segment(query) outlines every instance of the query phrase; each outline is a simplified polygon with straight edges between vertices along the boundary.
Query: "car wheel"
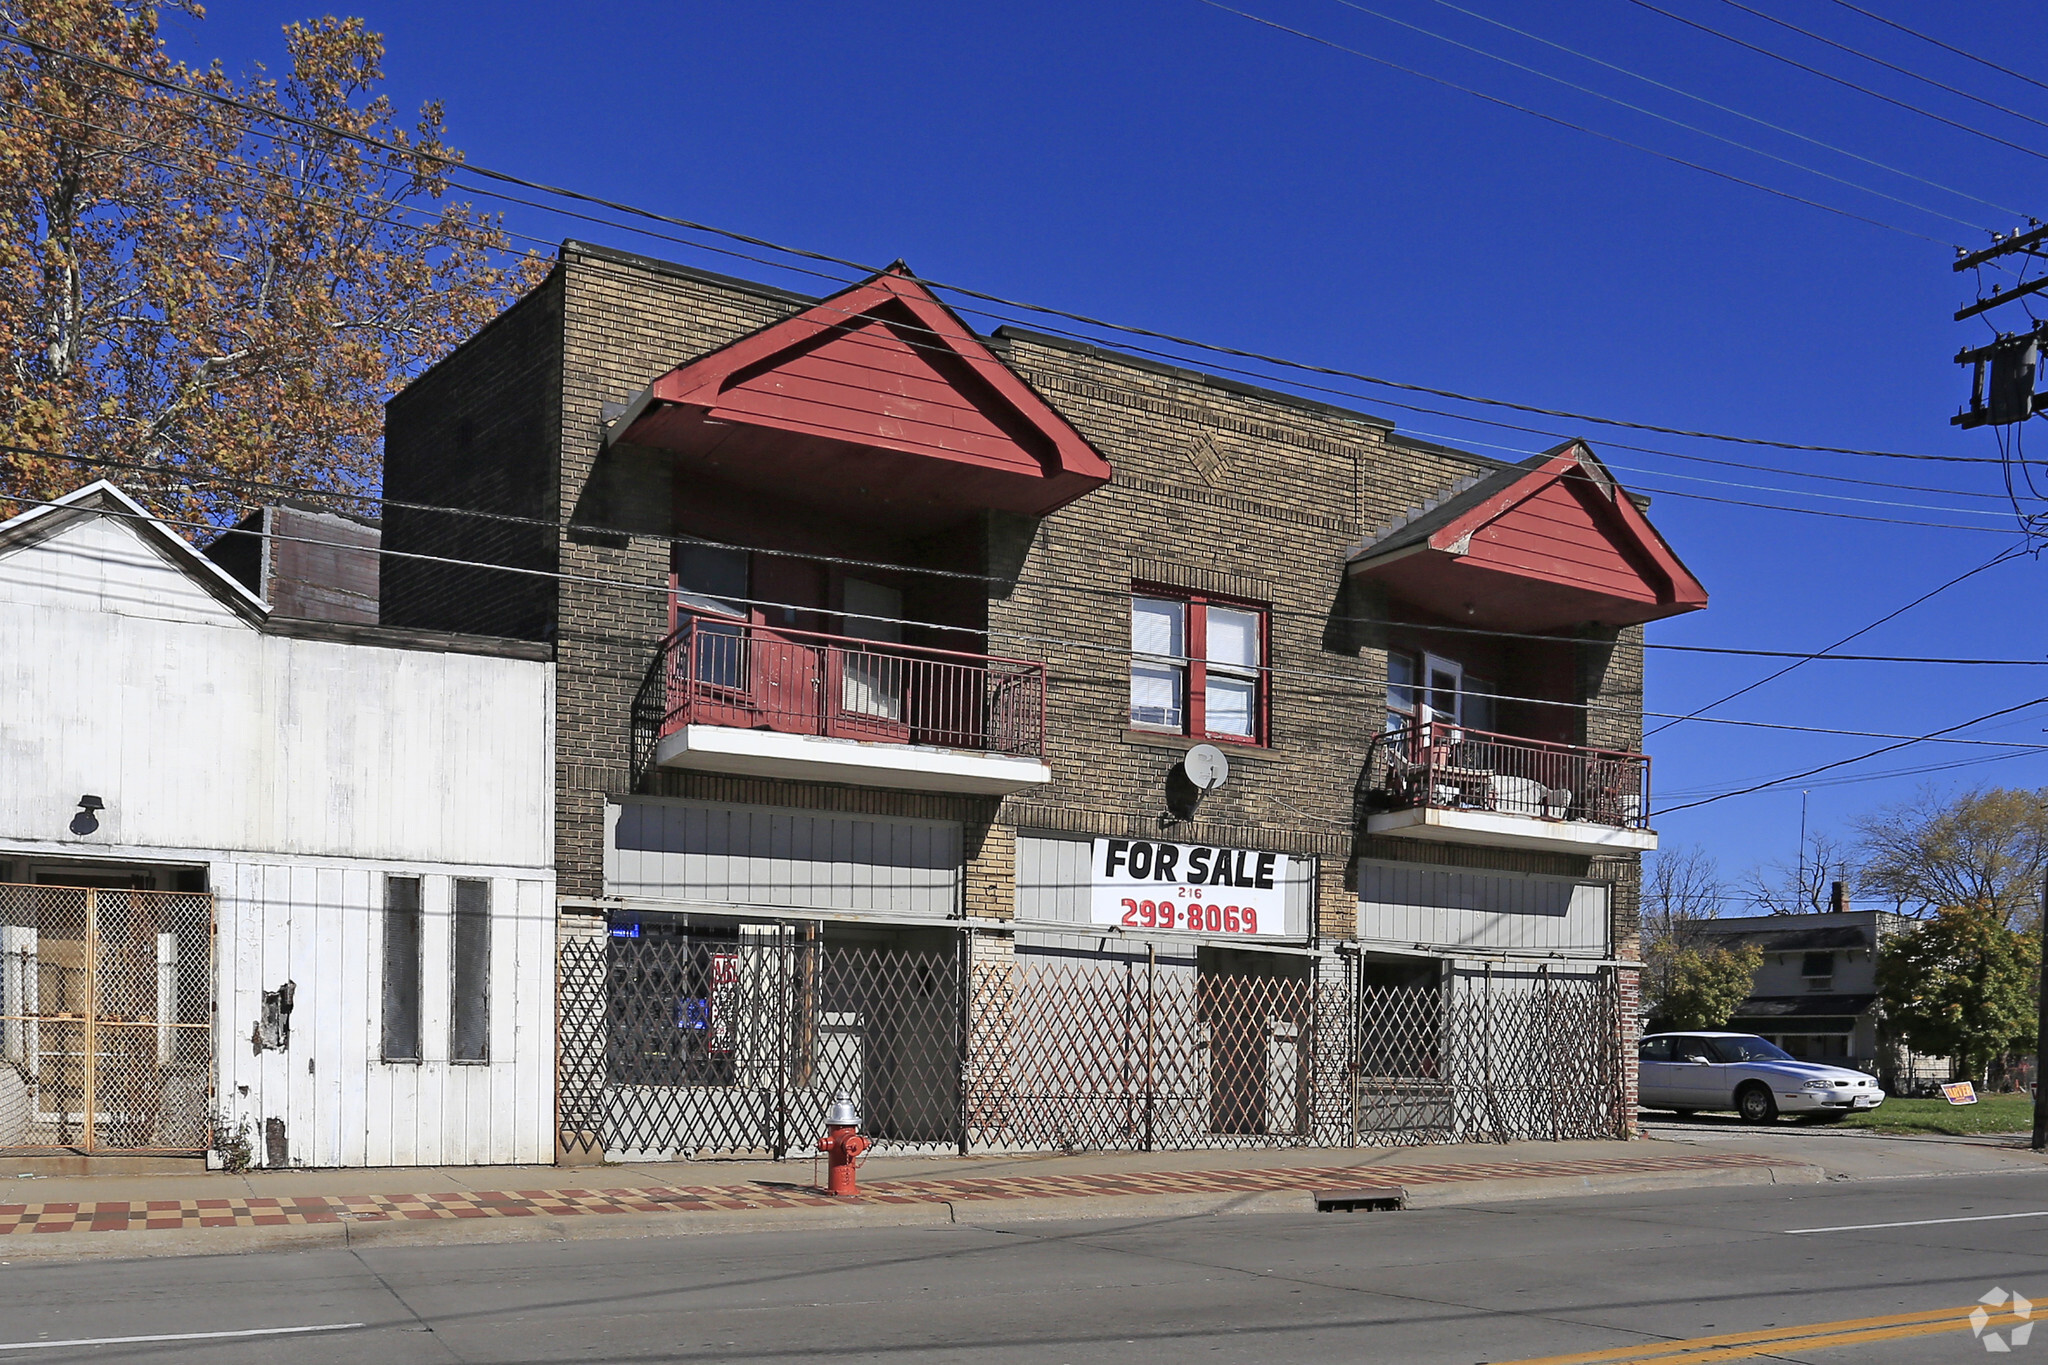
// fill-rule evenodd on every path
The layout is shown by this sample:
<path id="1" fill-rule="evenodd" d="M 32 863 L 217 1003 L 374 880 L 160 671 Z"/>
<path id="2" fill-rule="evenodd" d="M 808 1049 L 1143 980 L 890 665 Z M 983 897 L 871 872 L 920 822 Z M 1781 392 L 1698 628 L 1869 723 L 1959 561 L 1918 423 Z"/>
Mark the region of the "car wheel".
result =
<path id="1" fill-rule="evenodd" d="M 1778 1116 L 1777 1106 L 1768 1089 L 1763 1085 L 1753 1082 L 1742 1087 L 1736 1097 L 1736 1107 L 1742 1119 L 1751 1124 L 1772 1124 Z"/>

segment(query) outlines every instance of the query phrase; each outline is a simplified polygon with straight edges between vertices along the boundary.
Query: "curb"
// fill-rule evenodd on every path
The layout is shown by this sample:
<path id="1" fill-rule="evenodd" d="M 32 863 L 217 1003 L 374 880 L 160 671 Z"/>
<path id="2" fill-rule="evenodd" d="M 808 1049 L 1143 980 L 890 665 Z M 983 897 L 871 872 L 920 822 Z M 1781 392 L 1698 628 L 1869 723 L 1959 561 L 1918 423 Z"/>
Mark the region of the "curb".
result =
<path id="1" fill-rule="evenodd" d="M 1687 1189 L 1767 1185 L 1815 1185 L 1825 1183 L 1827 1174 L 1822 1167 L 1804 1163 L 1788 1163 L 1763 1166 L 1646 1173 L 1489 1179 L 1408 1186 L 1408 1207 L 1418 1209 L 1529 1200 Z"/>
<path id="2" fill-rule="evenodd" d="M 0 1237 L 0 1265 L 377 1247 L 471 1245 L 801 1231 L 994 1225 L 1052 1221 L 1149 1220 L 1315 1212 L 1315 1195 L 1307 1188 L 1286 1191 L 1043 1197 L 1022 1199 L 928 1200 L 811 1208 L 607 1214 L 570 1218 L 475 1218 L 321 1223 L 189 1230 L 28 1233 Z M 1823 1168 L 1800 1162 L 1762 1166 L 1682 1171 L 1503 1178 L 1406 1184 L 1407 1207 L 1417 1209 L 1691 1188 L 1824 1183 Z"/>

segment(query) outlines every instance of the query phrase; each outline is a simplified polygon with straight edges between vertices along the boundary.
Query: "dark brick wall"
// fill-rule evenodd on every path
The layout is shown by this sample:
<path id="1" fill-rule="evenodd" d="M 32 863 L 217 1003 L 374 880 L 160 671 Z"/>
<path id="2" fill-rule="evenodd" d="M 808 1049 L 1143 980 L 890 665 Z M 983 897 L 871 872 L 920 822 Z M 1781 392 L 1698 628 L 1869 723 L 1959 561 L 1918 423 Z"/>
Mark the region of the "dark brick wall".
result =
<path id="1" fill-rule="evenodd" d="M 551 485 L 557 452 L 551 432 L 560 403 L 564 271 L 558 268 L 546 281 L 391 400 L 386 411 L 384 545 L 388 549 L 547 572 L 556 569 L 556 532 L 550 528 L 390 505 L 406 502 L 552 521 L 559 516 Z M 555 584 L 544 576 L 429 563 L 386 554 L 380 575 L 381 617 L 384 624 L 535 640 L 550 639 L 555 619 Z"/>

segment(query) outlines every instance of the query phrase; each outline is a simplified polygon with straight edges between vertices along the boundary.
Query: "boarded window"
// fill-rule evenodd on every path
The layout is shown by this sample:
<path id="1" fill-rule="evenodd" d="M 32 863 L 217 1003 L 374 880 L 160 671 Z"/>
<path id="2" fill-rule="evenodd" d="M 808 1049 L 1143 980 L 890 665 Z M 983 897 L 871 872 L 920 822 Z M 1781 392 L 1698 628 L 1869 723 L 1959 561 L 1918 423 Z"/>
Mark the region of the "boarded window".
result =
<path id="1" fill-rule="evenodd" d="M 382 1056 L 387 1060 L 411 1061 L 420 1059 L 421 977 L 421 911 L 420 878 L 393 876 L 386 878 L 384 906 Z"/>
<path id="2" fill-rule="evenodd" d="M 460 1062 L 482 1062 L 487 1060 L 490 924 L 490 884 L 482 879 L 457 879 L 454 883 L 454 914 L 451 1009 L 452 1020 L 451 1059 Z"/>

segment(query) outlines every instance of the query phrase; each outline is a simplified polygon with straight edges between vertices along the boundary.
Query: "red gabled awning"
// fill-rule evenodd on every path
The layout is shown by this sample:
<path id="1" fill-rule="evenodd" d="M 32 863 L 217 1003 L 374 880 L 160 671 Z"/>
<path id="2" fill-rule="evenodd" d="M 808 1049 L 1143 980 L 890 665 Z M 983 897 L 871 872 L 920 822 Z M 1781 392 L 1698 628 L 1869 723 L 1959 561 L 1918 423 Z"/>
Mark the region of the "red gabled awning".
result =
<path id="1" fill-rule="evenodd" d="M 1393 599 L 1434 615 L 1491 629 L 1551 631 L 1595 623 L 1610 627 L 1636 624 L 1704 608 L 1708 594 L 1584 442 L 1574 441 L 1500 472 L 1360 549 L 1351 558 L 1352 572 L 1385 586 Z"/>
<path id="2" fill-rule="evenodd" d="M 622 419 L 611 439 L 672 451 L 729 483 L 784 494 L 797 490 L 894 506 L 907 520 L 925 520 L 948 509 L 991 508 L 1040 517 L 1109 481 L 1111 468 L 1094 448 L 917 281 L 893 269 L 660 377 Z"/>

